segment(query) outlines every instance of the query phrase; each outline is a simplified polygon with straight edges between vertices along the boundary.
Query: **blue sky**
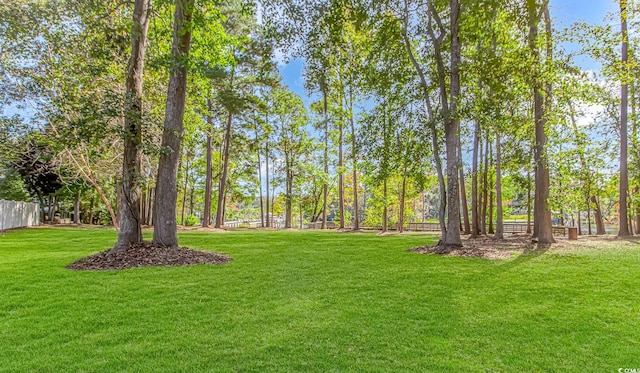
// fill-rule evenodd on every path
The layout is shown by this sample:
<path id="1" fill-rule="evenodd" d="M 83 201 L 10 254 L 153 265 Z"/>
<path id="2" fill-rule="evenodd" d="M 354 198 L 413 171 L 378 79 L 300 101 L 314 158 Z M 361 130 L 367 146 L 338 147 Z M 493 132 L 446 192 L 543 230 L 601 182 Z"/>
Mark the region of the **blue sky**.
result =
<path id="1" fill-rule="evenodd" d="M 550 11 L 554 24 L 557 29 L 569 27 L 574 23 L 580 21 L 585 21 L 591 24 L 603 23 L 608 13 L 614 13 L 618 12 L 619 6 L 617 1 L 611 0 L 550 0 Z M 288 85 L 290 90 L 304 98 L 304 101 L 308 103 L 311 99 L 304 89 L 304 79 L 302 75 L 304 67 L 303 61 L 299 60 L 293 60 L 287 64 L 280 67 L 280 72 L 283 77 L 284 84 Z M 598 70 L 598 64 L 588 58 L 582 58 L 578 57 L 575 62 L 584 69 L 591 70 Z M 568 44 L 564 47 L 570 51 L 574 49 L 574 46 Z"/>

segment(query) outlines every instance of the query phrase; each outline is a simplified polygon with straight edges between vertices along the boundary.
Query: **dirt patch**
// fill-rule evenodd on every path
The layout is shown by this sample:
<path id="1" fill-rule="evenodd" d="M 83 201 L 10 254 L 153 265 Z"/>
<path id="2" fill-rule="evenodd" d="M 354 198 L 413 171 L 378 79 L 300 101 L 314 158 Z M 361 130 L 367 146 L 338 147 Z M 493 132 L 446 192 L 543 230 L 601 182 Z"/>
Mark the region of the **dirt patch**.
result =
<path id="1" fill-rule="evenodd" d="M 169 247 L 154 245 L 150 243 L 143 243 L 132 245 L 125 250 L 117 251 L 105 251 L 79 260 L 67 266 L 68 269 L 77 270 L 113 270 L 152 266 L 183 266 L 201 264 L 223 264 L 232 260 L 230 257 L 220 254 L 184 248 L 173 249 Z"/>
<path id="2" fill-rule="evenodd" d="M 496 239 L 492 236 L 482 236 L 475 238 L 468 236 L 463 236 L 462 241 L 463 247 L 459 248 L 451 248 L 437 245 L 433 246 L 424 246 L 408 249 L 408 251 L 415 252 L 422 254 L 431 254 L 447 256 L 454 256 L 469 257 L 489 259 L 506 259 L 511 257 L 515 254 L 530 250 L 536 246 L 532 244 L 530 235 L 510 235 L 501 240 Z"/>
<path id="3" fill-rule="evenodd" d="M 556 236 L 556 243 L 545 247 L 541 247 L 531 241 L 531 236 L 526 234 L 505 235 L 503 240 L 496 239 L 492 236 L 482 236 L 475 238 L 468 236 L 462 236 L 463 248 L 450 248 L 439 246 L 424 246 L 408 249 L 408 251 L 424 254 L 432 254 L 448 256 L 457 256 L 493 259 L 503 259 L 522 254 L 541 254 L 550 250 L 554 252 L 560 252 L 576 250 L 601 249 L 621 249 L 638 247 L 640 243 L 640 237 L 633 237 L 622 239 L 615 236 L 579 236 L 578 240 L 570 240 L 566 237 Z"/>

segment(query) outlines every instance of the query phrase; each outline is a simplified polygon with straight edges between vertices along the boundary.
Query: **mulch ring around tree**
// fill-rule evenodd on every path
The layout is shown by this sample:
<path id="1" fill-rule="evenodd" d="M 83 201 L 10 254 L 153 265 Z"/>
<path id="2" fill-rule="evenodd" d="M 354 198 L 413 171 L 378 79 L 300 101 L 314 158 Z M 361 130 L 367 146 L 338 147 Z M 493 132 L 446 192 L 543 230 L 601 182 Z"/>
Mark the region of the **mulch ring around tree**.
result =
<path id="1" fill-rule="evenodd" d="M 409 252 L 415 252 L 419 254 L 432 254 L 446 256 L 453 256 L 468 257 L 490 259 L 506 259 L 524 251 L 531 250 L 533 246 L 529 235 L 505 235 L 505 240 L 497 240 L 490 236 L 481 236 L 476 238 L 464 237 L 462 239 L 463 247 L 446 247 L 438 245 L 432 246 L 424 246 L 408 249 Z"/>
<path id="2" fill-rule="evenodd" d="M 145 242 L 140 244 L 131 245 L 125 250 L 111 250 L 99 253 L 79 260 L 67 266 L 68 269 L 75 270 L 115 270 L 151 266 L 184 266 L 202 264 L 222 264 L 232 261 L 230 257 L 220 254 L 184 248 L 172 248 Z"/>

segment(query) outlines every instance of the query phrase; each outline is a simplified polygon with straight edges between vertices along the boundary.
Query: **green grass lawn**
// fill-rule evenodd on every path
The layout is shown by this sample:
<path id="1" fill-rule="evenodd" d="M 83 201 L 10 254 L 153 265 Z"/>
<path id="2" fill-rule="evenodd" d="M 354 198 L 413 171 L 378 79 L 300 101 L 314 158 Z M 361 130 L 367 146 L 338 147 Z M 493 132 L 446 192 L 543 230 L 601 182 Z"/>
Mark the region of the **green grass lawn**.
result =
<path id="1" fill-rule="evenodd" d="M 25 229 L 0 235 L 0 372 L 121 371 L 149 372 L 168 371 L 200 372 L 327 371 L 537 372 L 617 372 L 619 368 L 640 368 L 640 249 L 629 249 L 550 252 L 536 256 L 522 256 L 502 261 L 422 255 L 406 252 L 406 248 L 434 242 L 436 236 L 418 235 L 379 237 L 372 234 L 339 234 L 331 232 L 264 232 L 246 231 L 223 234 L 192 232 L 181 234 L 181 245 L 228 254 L 235 260 L 222 266 L 162 267 L 103 272 L 73 272 L 64 267 L 82 257 L 110 248 L 116 237 L 110 229 Z"/>

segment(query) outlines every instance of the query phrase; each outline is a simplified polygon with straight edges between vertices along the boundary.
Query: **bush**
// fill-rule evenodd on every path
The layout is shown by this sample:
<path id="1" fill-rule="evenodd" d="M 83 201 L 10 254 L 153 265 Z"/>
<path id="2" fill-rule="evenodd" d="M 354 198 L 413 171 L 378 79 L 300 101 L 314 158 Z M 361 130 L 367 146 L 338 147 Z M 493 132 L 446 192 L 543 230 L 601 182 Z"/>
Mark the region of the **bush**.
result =
<path id="1" fill-rule="evenodd" d="M 200 219 L 197 216 L 193 215 L 186 215 L 184 221 L 184 226 L 195 226 L 199 224 L 200 223 Z"/>

